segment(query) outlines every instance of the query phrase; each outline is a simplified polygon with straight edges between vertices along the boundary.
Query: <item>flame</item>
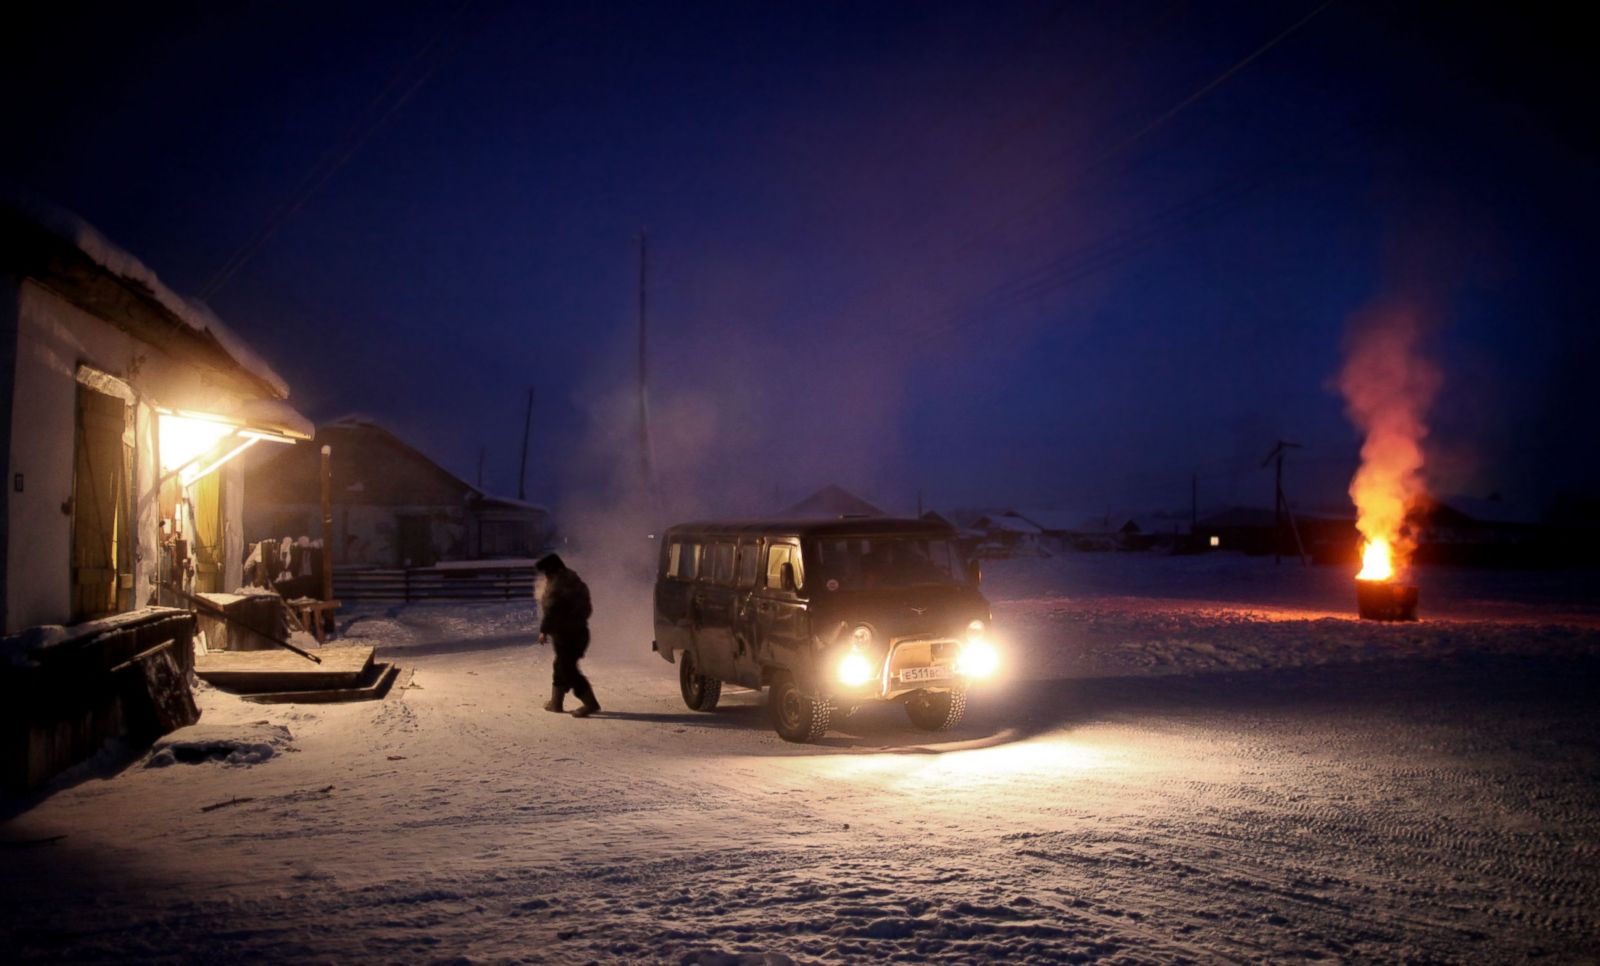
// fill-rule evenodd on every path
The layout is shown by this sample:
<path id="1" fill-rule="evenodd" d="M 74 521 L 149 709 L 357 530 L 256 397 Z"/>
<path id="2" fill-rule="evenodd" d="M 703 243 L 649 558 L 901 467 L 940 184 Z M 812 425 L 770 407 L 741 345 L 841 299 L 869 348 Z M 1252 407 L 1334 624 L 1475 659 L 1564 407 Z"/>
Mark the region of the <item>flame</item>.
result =
<path id="1" fill-rule="evenodd" d="M 1376 539 L 1365 543 L 1363 550 L 1363 565 L 1356 579 L 1367 581 L 1388 581 L 1394 577 L 1393 550 L 1388 540 Z"/>
<path id="2" fill-rule="evenodd" d="M 1350 494 L 1357 510 L 1357 528 L 1364 540 L 1361 580 L 1388 580 L 1405 565 L 1416 545 L 1406 528 L 1407 515 L 1425 496 L 1423 441 L 1429 432 L 1424 416 L 1440 387 L 1439 371 L 1420 354 L 1423 326 L 1417 311 L 1405 305 L 1385 305 L 1368 313 L 1353 323 L 1346 344 L 1346 359 L 1338 380 L 1351 420 L 1366 434 L 1361 450 L 1361 465 L 1350 484 Z"/>

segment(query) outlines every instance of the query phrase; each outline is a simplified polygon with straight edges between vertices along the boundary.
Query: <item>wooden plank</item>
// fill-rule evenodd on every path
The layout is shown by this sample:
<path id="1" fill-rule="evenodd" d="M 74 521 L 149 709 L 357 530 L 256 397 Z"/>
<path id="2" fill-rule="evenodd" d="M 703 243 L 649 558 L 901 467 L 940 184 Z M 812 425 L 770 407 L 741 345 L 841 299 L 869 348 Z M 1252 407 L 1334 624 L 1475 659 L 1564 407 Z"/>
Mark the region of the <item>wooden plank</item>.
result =
<path id="1" fill-rule="evenodd" d="M 212 652 L 196 660 L 196 673 L 203 679 L 216 686 L 247 693 L 334 688 L 354 686 L 372 663 L 373 648 L 369 646 L 322 647 L 316 651 L 323 663 L 314 665 L 286 651 L 258 651 Z"/>
<path id="2" fill-rule="evenodd" d="M 352 686 L 314 690 L 295 690 L 243 695 L 243 700 L 255 703 L 333 703 L 372 700 L 380 700 L 388 694 L 402 673 L 398 665 L 382 663 L 372 666 L 364 677 Z"/>

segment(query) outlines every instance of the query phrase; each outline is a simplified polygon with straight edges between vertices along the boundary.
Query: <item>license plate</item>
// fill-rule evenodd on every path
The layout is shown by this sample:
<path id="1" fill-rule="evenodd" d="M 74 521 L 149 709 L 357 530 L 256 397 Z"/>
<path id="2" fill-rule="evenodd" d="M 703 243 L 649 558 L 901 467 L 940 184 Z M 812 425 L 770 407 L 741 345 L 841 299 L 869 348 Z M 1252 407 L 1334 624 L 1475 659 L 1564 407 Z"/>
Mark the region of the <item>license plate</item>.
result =
<path id="1" fill-rule="evenodd" d="M 899 677 L 902 682 L 920 682 L 949 679 L 952 675 L 949 668 L 939 666 L 906 668 L 899 673 Z"/>

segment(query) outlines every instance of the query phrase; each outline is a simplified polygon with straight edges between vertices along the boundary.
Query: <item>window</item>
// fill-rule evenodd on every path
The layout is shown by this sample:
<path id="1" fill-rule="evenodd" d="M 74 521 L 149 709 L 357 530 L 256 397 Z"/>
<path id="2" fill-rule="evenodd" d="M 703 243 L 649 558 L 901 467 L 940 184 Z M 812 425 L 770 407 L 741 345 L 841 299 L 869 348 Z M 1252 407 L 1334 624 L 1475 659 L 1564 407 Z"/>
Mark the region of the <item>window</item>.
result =
<path id="1" fill-rule="evenodd" d="M 693 580 L 697 574 L 701 545 L 675 542 L 670 545 L 668 575 L 676 578 Z"/>
<path id="2" fill-rule="evenodd" d="M 713 549 L 713 556 L 712 579 L 719 583 L 729 585 L 733 584 L 734 570 L 735 544 L 727 542 L 718 542 Z"/>
<path id="3" fill-rule="evenodd" d="M 965 579 L 957 554 L 946 540 L 922 536 L 863 537 L 818 540 L 812 545 L 813 561 L 819 569 L 819 577 L 831 587 L 854 589 L 959 583 Z"/>
<path id="4" fill-rule="evenodd" d="M 750 588 L 755 586 L 760 565 L 759 545 L 751 543 L 745 543 L 738 546 L 737 567 L 737 585 L 742 588 Z"/>
<path id="5" fill-rule="evenodd" d="M 766 587 L 778 589 L 782 587 L 782 568 L 785 563 L 793 564 L 796 587 L 803 585 L 804 579 L 802 565 L 798 548 L 791 544 L 773 544 L 768 549 Z"/>

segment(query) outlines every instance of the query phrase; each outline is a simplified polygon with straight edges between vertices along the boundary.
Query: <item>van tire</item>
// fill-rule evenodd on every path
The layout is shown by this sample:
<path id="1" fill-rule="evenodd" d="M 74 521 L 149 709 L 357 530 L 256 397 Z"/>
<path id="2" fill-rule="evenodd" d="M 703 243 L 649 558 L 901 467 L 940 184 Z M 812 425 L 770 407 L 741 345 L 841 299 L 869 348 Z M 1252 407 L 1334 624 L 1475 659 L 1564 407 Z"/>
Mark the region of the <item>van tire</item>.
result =
<path id="1" fill-rule="evenodd" d="M 710 712 L 714 710 L 720 697 L 722 683 L 719 679 L 699 673 L 698 666 L 691 651 L 686 650 L 680 653 L 679 670 L 681 694 L 688 708 L 695 711 Z"/>
<path id="2" fill-rule="evenodd" d="M 811 696 L 800 690 L 792 675 L 782 671 L 773 680 L 769 692 L 769 707 L 775 729 L 782 738 L 790 742 L 808 743 L 818 741 L 827 732 L 832 712 L 832 705 L 827 699 Z"/>
<path id="3" fill-rule="evenodd" d="M 965 690 L 938 692 L 918 691 L 909 696 L 905 703 L 907 714 L 913 724 L 918 728 L 929 731 L 949 730 L 959 725 L 964 715 L 966 703 Z"/>

